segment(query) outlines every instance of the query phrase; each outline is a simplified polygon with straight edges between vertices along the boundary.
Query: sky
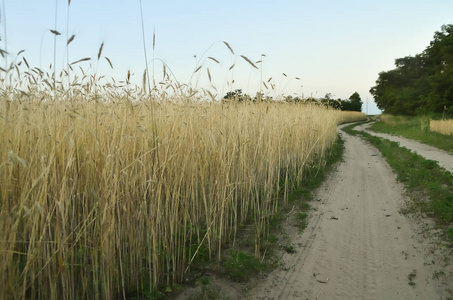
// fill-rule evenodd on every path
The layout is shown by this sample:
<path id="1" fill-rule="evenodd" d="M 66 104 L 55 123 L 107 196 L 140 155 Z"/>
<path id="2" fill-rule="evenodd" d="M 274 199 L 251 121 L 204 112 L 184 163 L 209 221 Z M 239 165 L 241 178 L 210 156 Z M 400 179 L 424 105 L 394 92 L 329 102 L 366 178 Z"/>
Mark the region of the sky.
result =
<path id="1" fill-rule="evenodd" d="M 140 0 L 72 0 L 68 6 L 68 0 L 1 0 L 0 47 L 9 51 L 8 62 L 13 61 L 20 49 L 30 65 L 47 69 L 54 60 L 54 36 L 48 29 L 55 29 L 63 34 L 56 39 L 56 69 L 62 69 L 67 64 L 86 57 L 97 58 L 100 45 L 104 43 L 102 55 L 111 59 L 114 69 L 102 58 L 91 66 L 97 73 L 122 81 L 130 69 L 133 82 L 141 85 L 143 72 L 147 64 L 156 82 L 162 79 L 164 62 L 173 80 L 199 87 L 209 87 L 208 70 L 218 99 L 232 89 L 240 89 L 253 95 L 262 88 L 266 95 L 275 97 L 282 95 L 323 97 L 329 92 L 333 98 L 347 99 L 357 91 L 364 102 L 363 111 L 372 114 L 380 113 L 369 91 L 377 79 L 379 72 L 393 69 L 395 59 L 420 53 L 428 46 L 435 32 L 441 30 L 441 25 L 453 23 L 453 0 L 362 0 L 358 1 L 334 0 L 245 0 L 213 1 L 203 0 L 181 1 L 141 1 L 147 61 L 145 60 L 140 5 Z M 270 77 L 275 85 L 274 91 L 261 85 L 261 79 L 267 83 Z M 66 51 L 66 41 L 73 33 L 75 38 Z M 258 69 L 253 68 L 241 55 L 254 62 Z M 233 55 L 222 41 L 227 42 L 234 51 Z M 87 68 L 91 62 L 82 62 L 80 67 Z M 203 67 L 194 74 L 198 65 Z M 153 50 L 153 34 L 155 38 L 155 46 Z M 218 63 L 208 57 L 216 58 Z"/>

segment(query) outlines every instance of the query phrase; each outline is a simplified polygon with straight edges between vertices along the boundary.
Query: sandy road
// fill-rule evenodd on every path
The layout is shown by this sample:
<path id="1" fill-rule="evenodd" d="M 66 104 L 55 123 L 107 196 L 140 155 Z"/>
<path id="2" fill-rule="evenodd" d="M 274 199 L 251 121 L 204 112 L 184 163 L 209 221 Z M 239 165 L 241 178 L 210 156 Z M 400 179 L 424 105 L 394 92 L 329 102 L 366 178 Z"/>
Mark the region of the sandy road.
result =
<path id="1" fill-rule="evenodd" d="M 298 252 L 294 254 L 283 254 L 283 267 L 274 271 L 247 293 L 246 299 L 445 299 L 452 296 L 451 266 L 444 265 L 436 255 L 434 241 L 420 235 L 421 225 L 414 220 L 399 213 L 404 204 L 403 190 L 392 171 L 376 149 L 358 137 L 350 136 L 342 132 L 346 148 L 344 160 L 318 190 L 308 226 L 302 234 L 293 229 L 293 244 Z M 446 274 L 437 279 L 432 278 L 441 271 Z"/>

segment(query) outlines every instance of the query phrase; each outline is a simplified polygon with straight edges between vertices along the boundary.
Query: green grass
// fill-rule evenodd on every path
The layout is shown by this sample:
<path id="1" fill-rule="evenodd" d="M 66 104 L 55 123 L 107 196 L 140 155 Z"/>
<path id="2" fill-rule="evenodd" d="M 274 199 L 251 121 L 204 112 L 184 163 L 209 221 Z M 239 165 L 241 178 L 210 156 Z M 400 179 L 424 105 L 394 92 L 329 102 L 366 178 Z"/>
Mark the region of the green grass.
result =
<path id="1" fill-rule="evenodd" d="M 431 160 L 427 160 L 403 147 L 399 147 L 398 143 L 353 130 L 354 124 L 344 128 L 344 131 L 353 135 L 360 135 L 378 148 L 397 175 L 399 181 L 405 185 L 408 196 L 413 200 L 413 204 L 409 206 L 407 212 L 416 211 L 421 211 L 432 217 L 436 220 L 438 226 L 443 229 L 446 237 L 451 242 L 453 242 L 453 175 L 449 172 L 439 166 L 437 162 Z"/>
<path id="2" fill-rule="evenodd" d="M 424 125 L 427 121 L 427 117 L 400 117 L 395 124 L 391 124 L 383 122 L 377 122 L 372 125 L 370 129 L 377 132 L 393 134 L 399 135 L 407 138 L 419 141 L 424 143 L 438 148 L 453 153 L 453 136 L 444 135 L 434 132 L 430 132 Z"/>
<path id="3" fill-rule="evenodd" d="M 246 253 L 242 251 L 231 250 L 228 258 L 224 264 L 224 267 L 227 275 L 234 281 L 239 282 L 243 282 L 249 279 L 251 275 L 257 274 L 268 269 L 268 265 L 265 264 L 253 256 Z"/>

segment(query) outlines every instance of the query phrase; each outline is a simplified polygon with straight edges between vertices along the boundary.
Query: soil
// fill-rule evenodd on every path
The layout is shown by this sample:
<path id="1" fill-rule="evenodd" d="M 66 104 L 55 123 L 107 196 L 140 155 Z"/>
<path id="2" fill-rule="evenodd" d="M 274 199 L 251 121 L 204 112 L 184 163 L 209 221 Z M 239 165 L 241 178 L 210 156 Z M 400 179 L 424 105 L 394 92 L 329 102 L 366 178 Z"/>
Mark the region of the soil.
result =
<path id="1" fill-rule="evenodd" d="M 242 285 L 227 283 L 221 279 L 212 277 L 211 288 L 215 291 L 218 299 L 253 299 L 257 300 L 284 299 L 453 299 L 453 269 L 451 259 L 451 250 L 442 243 L 434 226 L 428 219 L 415 215 L 404 215 L 400 212 L 405 206 L 406 200 L 403 186 L 397 182 L 396 177 L 377 149 L 358 137 L 351 136 L 341 131 L 342 136 L 345 141 L 345 155 L 342 161 L 317 191 L 310 212 L 308 227 L 301 233 L 289 221 L 285 228 L 286 233 L 291 238 L 295 253 L 281 252 L 281 266 L 265 276 Z M 190 290 L 177 299 L 198 299 L 198 296 L 190 296 Z"/>

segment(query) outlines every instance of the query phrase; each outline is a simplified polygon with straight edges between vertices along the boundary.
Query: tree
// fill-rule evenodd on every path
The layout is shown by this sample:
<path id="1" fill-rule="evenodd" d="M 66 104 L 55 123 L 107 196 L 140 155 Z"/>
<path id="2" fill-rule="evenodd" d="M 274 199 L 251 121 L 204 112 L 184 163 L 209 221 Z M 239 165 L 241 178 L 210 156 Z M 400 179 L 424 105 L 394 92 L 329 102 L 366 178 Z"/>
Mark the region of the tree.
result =
<path id="1" fill-rule="evenodd" d="M 349 110 L 353 111 L 357 111 L 361 112 L 363 103 L 360 96 L 357 92 L 354 92 L 349 98 L 350 105 L 350 109 Z"/>
<path id="2" fill-rule="evenodd" d="M 449 25 L 443 25 L 440 31 L 435 32 L 434 39 L 427 48 L 424 53 L 429 59 L 427 68 L 429 68 L 429 74 L 427 81 L 431 88 L 427 98 L 427 108 L 432 111 L 442 111 L 446 107 L 453 107 L 453 24 Z"/>
<path id="3" fill-rule="evenodd" d="M 234 91 L 227 92 L 227 94 L 222 98 L 225 100 L 243 102 L 241 101 L 246 101 L 251 100 L 251 97 L 249 95 L 245 94 L 242 93 L 242 89 L 237 89 Z"/>
<path id="4" fill-rule="evenodd" d="M 343 101 L 340 99 L 335 100 L 333 97 L 332 93 L 326 93 L 324 97 L 320 99 L 321 103 L 325 105 L 326 106 L 331 107 L 337 109 L 342 109 L 341 102 Z"/>
<path id="5" fill-rule="evenodd" d="M 435 32 L 433 41 L 431 41 L 429 46 L 421 53 L 414 56 L 408 56 L 396 59 L 395 64 L 396 68 L 392 70 L 384 72 L 380 72 L 376 81 L 376 85 L 369 90 L 373 96 L 378 107 L 387 113 L 398 114 L 407 114 L 411 115 L 423 112 L 441 112 L 453 106 L 453 25 L 442 25 L 441 31 Z"/>

